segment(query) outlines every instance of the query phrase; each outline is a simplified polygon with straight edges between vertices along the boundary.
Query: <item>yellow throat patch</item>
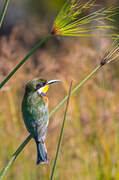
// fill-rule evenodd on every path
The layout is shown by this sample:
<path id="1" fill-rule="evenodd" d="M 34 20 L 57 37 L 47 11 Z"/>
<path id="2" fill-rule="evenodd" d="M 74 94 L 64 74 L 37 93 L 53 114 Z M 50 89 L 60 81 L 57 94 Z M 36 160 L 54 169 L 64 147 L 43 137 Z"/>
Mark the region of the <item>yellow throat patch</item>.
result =
<path id="1" fill-rule="evenodd" d="M 49 85 L 45 85 L 45 86 L 40 88 L 39 90 L 38 88 L 38 93 L 41 94 L 42 92 L 46 94 L 49 88 Z"/>

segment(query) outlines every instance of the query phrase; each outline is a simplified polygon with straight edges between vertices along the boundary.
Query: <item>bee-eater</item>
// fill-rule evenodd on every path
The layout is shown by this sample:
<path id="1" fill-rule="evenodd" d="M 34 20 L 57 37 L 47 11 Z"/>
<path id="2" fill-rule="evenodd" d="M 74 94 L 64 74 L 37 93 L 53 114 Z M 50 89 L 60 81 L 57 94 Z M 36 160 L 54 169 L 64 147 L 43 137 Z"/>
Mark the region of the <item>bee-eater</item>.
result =
<path id="1" fill-rule="evenodd" d="M 37 149 L 37 164 L 44 163 L 49 163 L 49 159 L 47 153 L 47 152 L 44 141 L 45 139 L 46 132 L 48 125 L 49 121 L 48 106 L 48 99 L 46 94 L 48 90 L 50 84 L 61 81 L 59 80 L 53 80 L 47 81 L 42 79 L 36 78 L 34 79 L 29 81 L 26 85 L 25 92 L 22 103 L 22 111 L 23 117 L 26 127 L 28 131 L 34 139 L 36 143 Z"/>

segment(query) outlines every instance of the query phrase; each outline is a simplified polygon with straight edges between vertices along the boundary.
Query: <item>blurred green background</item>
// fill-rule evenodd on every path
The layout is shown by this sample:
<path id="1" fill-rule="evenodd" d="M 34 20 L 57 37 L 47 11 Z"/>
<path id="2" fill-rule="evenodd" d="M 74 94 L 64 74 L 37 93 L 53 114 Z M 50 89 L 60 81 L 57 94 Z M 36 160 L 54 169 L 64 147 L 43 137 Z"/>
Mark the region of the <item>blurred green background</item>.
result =
<path id="1" fill-rule="evenodd" d="M 74 180 L 119 180 L 119 84 L 119 62 L 116 61 L 104 67 L 100 72 L 99 72 L 76 94 L 71 98 L 70 105 L 65 126 L 64 135 L 60 154 L 59 155 L 54 179 L 59 180 L 67 179 Z M 49 101 L 49 107 L 50 111 L 66 96 L 70 81 L 73 79 L 73 88 L 77 84 L 98 65 L 106 50 L 111 45 L 111 39 L 97 38 L 74 38 L 56 37 L 47 41 L 28 61 L 13 77 L 0 92 L 0 171 L 16 149 L 28 135 L 22 119 L 21 110 L 21 104 L 24 91 L 25 83 L 36 76 L 48 79 L 61 79 L 63 83 L 55 85 L 50 88 L 48 93 Z M 48 0 L 40 1 L 36 0 L 18 1 L 12 0 L 9 5 L 7 13 L 5 17 L 3 25 L 0 31 L 0 80 L 1 82 L 15 66 L 39 40 L 45 36 L 51 27 L 58 11 L 64 2 L 64 0 Z M 57 145 L 64 112 L 64 106 L 50 119 L 50 123 L 48 128 L 46 142 L 50 161 L 50 165 L 44 165 L 36 166 L 36 147 L 33 140 L 28 144 L 9 170 L 5 178 L 7 180 L 48 180 L 50 176 Z M 101 6 L 110 6 L 118 2 L 109 0 L 100 1 Z M 2 0 L 0 8 L 2 10 L 4 1 Z"/>

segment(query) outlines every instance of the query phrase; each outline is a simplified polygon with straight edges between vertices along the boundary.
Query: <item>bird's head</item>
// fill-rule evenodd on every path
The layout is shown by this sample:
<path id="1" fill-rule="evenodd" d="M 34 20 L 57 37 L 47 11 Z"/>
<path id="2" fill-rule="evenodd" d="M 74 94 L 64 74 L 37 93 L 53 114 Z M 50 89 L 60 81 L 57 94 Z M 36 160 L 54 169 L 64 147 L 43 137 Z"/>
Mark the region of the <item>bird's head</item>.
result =
<path id="1" fill-rule="evenodd" d="M 30 93 L 31 91 L 31 93 L 36 92 L 38 92 L 39 96 L 40 95 L 44 94 L 44 96 L 47 92 L 49 88 L 50 84 L 57 82 L 60 82 L 60 80 L 52 80 L 48 81 L 43 79 L 36 78 L 34 79 L 29 81 L 26 85 L 26 92 Z"/>

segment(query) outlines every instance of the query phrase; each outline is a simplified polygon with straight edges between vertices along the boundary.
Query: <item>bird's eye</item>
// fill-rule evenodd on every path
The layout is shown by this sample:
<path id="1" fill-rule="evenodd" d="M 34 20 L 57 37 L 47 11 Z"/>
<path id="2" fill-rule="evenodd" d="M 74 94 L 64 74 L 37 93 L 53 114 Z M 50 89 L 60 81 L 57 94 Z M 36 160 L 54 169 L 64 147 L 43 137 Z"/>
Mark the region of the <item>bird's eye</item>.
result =
<path id="1" fill-rule="evenodd" d="M 36 85 L 36 89 L 38 89 L 44 86 L 46 84 L 43 82 L 41 82 Z"/>
<path id="2" fill-rule="evenodd" d="M 43 82 L 39 83 L 39 86 L 42 87 L 43 87 Z"/>

